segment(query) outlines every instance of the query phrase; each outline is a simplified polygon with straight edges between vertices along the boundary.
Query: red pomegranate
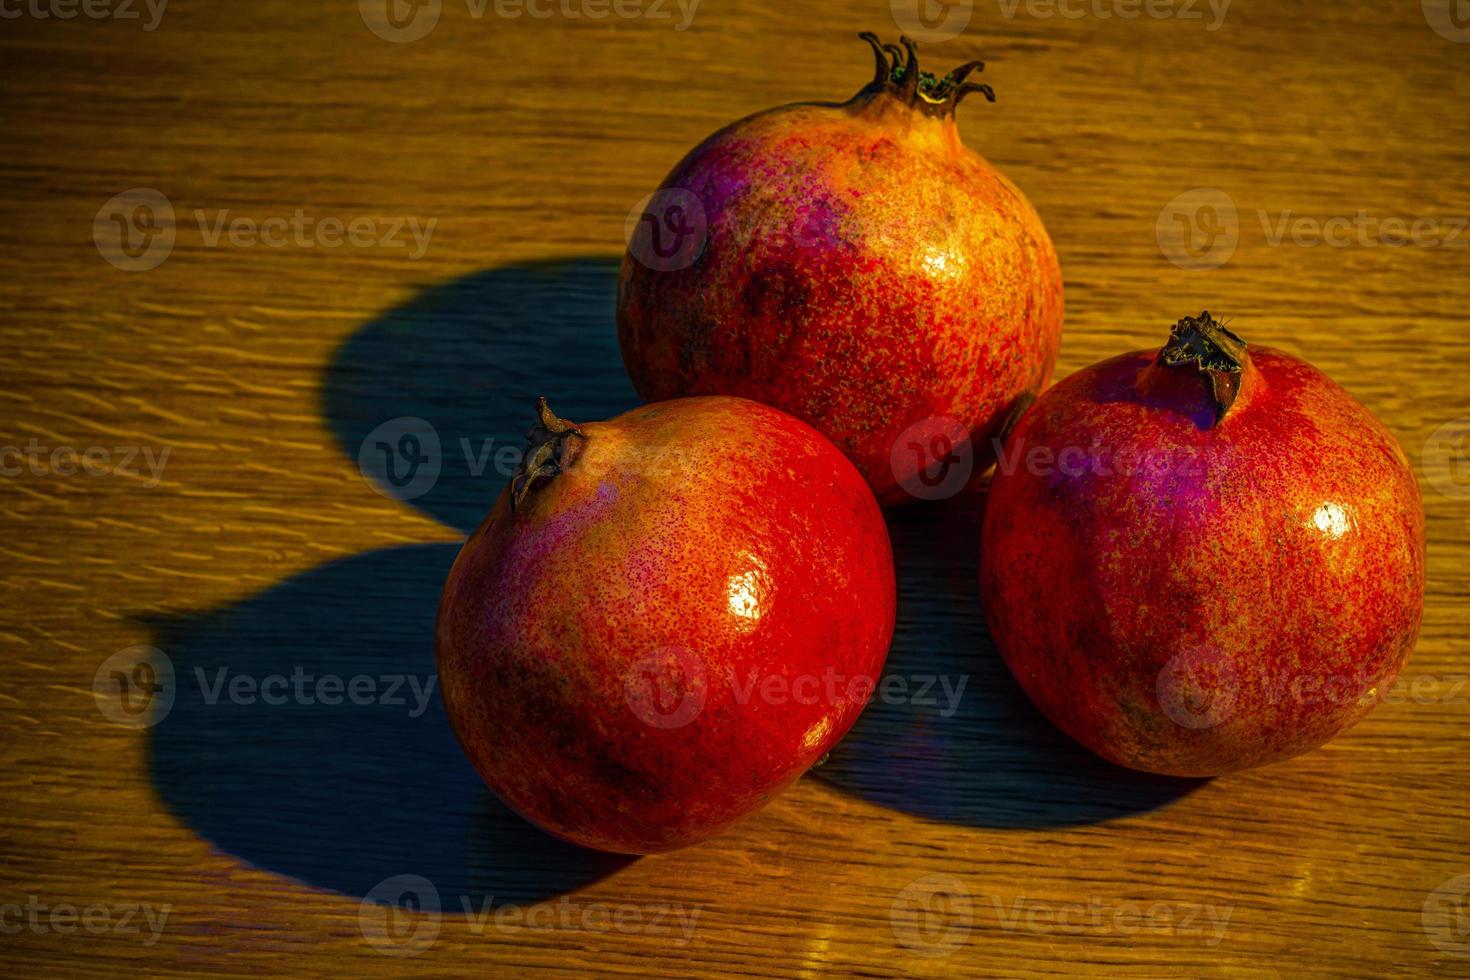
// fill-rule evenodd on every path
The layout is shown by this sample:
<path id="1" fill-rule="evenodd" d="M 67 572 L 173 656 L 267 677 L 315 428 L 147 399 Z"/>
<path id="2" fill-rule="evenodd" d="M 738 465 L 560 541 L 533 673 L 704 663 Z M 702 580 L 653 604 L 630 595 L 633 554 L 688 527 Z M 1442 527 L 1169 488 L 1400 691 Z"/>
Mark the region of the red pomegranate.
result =
<path id="1" fill-rule="evenodd" d="M 438 669 L 444 703 L 461 745 L 481 775 L 508 805 L 548 832 L 581 845 L 622 853 L 662 852 L 708 838 L 771 800 L 841 739 L 864 708 L 882 669 L 894 626 L 896 599 L 891 552 L 882 513 L 854 467 L 815 429 L 775 409 L 737 398 L 706 396 L 650 405 L 605 422 L 576 425 L 557 418 L 541 400 L 523 468 L 460 553 L 444 590 L 437 629 Z"/>
<path id="2" fill-rule="evenodd" d="M 1115 763 L 1158 773 L 1201 777 L 1272 763 L 1320 746 L 1365 716 L 1405 664 L 1418 636 L 1424 590 L 1424 518 L 1416 478 L 1396 440 L 1362 405 L 1310 364 L 1278 350 L 1247 345 L 1207 313 L 1179 321 L 1162 351 L 1130 352 L 1060 381 L 1025 414 L 1006 442 L 989 496 L 982 539 L 982 593 L 994 640 L 1014 675 L 1043 713 L 1083 745 Z"/>
<path id="3" fill-rule="evenodd" d="M 1063 324 L 1063 282 L 1054 248 L 1037 214 L 1015 184 L 961 142 L 954 119 L 956 106 L 971 91 L 995 100 L 989 86 L 964 81 L 984 64 L 972 61 L 941 79 L 919 70 L 915 44 L 904 37 L 907 54 L 864 33 L 876 54 L 876 78 L 846 104 L 797 104 L 762 112 L 724 128 L 695 148 L 670 173 L 633 228 L 620 279 L 617 322 L 624 361 L 638 392 L 649 401 L 694 394 L 735 394 L 778 407 L 818 427 L 859 467 L 883 505 L 953 495 L 990 467 L 990 439 L 1018 399 L 1041 390 L 1051 374 Z"/>

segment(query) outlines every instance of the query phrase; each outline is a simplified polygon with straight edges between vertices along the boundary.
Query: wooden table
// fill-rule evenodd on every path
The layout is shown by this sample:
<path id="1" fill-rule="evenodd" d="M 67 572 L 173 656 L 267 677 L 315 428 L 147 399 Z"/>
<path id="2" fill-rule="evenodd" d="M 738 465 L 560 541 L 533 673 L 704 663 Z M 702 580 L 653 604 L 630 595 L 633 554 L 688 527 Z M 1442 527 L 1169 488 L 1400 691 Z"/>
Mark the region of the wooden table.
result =
<path id="1" fill-rule="evenodd" d="M 437 702 L 388 683 L 432 678 L 431 618 L 446 566 L 500 484 L 492 451 L 519 444 L 530 396 L 546 391 L 569 418 L 600 418 L 634 402 L 617 357 L 610 316 L 627 213 L 690 145 L 729 119 L 788 100 L 846 98 L 871 72 L 858 30 L 899 31 L 885 4 L 706 1 L 684 31 L 676 4 L 667 18 L 480 15 L 458 0 L 400 11 L 398 43 L 375 35 L 353 3 L 174 1 L 153 28 L 141 2 L 105 18 L 6 1 L 0 31 L 5 149 L 0 165 L 0 447 L 35 448 L 1 483 L 4 624 L 0 957 L 12 975 L 243 973 L 889 975 L 1126 973 L 1132 976 L 1470 974 L 1470 767 L 1467 426 L 1470 46 L 1447 4 L 1237 0 L 1219 23 L 1205 3 L 1147 8 L 1202 16 L 1124 18 L 1129 2 L 976 3 L 967 33 L 925 48 L 937 68 L 983 54 L 1001 102 L 964 106 L 966 139 L 1018 180 L 1048 223 L 1066 269 L 1069 312 L 1058 377 L 1114 352 L 1155 345 L 1173 319 L 1209 307 L 1261 342 L 1309 356 L 1381 416 L 1422 470 L 1429 529 L 1428 606 L 1406 687 L 1346 737 L 1291 763 L 1194 785 L 1134 776 L 1098 763 L 1039 720 L 997 661 L 975 599 L 977 510 L 951 503 L 893 516 L 903 603 L 891 671 L 966 686 L 957 706 L 943 693 L 874 705 L 832 759 L 753 820 L 710 844 L 641 861 L 589 855 L 548 840 L 504 812 L 462 761 Z M 359 449 L 381 422 L 424 418 L 442 439 L 443 471 L 431 491 L 407 501 L 378 493 L 359 468 Z M 113 214 L 132 218 L 138 188 L 163 194 L 177 218 L 172 249 L 151 272 L 116 267 L 151 263 L 164 221 L 122 255 Z M 171 711 L 140 699 L 139 645 L 155 647 L 175 672 Z M 368 684 L 334 707 L 271 687 L 297 676 Z M 1392 219 L 1430 218 L 1417 245 L 1386 247 Z M 1301 216 L 1345 238 L 1315 247 Z M 372 900 L 417 891 L 395 914 Z M 421 252 L 406 219 L 433 230 Z"/>

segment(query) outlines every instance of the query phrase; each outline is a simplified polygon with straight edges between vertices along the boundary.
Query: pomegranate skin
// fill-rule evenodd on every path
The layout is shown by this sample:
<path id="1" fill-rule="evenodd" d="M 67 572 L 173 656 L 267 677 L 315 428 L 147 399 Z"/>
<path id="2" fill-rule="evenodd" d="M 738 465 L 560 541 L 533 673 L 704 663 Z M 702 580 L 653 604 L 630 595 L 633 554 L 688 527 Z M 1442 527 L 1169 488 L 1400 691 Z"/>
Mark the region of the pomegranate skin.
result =
<path id="1" fill-rule="evenodd" d="M 637 391 L 649 401 L 694 394 L 735 394 L 778 407 L 818 427 L 856 464 L 885 508 L 925 496 L 925 479 L 937 460 L 924 448 L 932 432 L 910 428 L 928 420 L 954 421 L 929 427 L 969 437 L 975 479 L 992 464 L 991 440 L 1016 402 L 1043 389 L 1054 365 L 1063 323 L 1063 282 L 1056 252 L 1039 216 L 1016 185 L 961 141 L 954 119 L 955 87 L 919 71 L 911 44 L 908 68 L 896 64 L 846 104 L 798 104 L 759 113 L 720 130 L 689 153 L 663 181 L 655 203 L 692 195 L 704 216 L 704 249 L 688 267 L 670 269 L 647 263 L 652 231 L 640 223 L 622 265 L 617 316 L 622 357 Z"/>
<path id="2" fill-rule="evenodd" d="M 514 507 L 516 480 L 466 543 L 445 585 L 437 628 L 438 671 L 446 709 L 463 749 L 485 781 L 509 806 L 545 831 L 580 845 L 624 854 L 666 851 L 709 838 L 764 805 L 829 751 L 857 720 L 882 670 L 894 627 L 896 596 L 891 550 L 881 511 L 854 467 L 816 430 L 777 410 L 735 397 L 705 397 L 649 405 L 605 422 L 584 424 L 557 444 L 559 472 L 533 483 Z"/>
<path id="3" fill-rule="evenodd" d="M 1363 718 L 1392 683 L 1413 651 L 1422 613 L 1425 566 L 1424 518 L 1417 480 L 1397 440 L 1360 403 L 1310 364 L 1278 350 L 1250 345 L 1233 404 L 1223 409 L 1208 375 L 1199 365 L 1164 366 L 1157 351 L 1139 351 L 1102 362 L 1062 381 L 1039 399 L 1011 432 L 993 481 L 982 533 L 981 590 L 993 638 L 1013 675 L 1043 713 L 1081 744 L 1114 763 L 1167 775 L 1208 776 L 1276 762 L 1318 747 Z"/>

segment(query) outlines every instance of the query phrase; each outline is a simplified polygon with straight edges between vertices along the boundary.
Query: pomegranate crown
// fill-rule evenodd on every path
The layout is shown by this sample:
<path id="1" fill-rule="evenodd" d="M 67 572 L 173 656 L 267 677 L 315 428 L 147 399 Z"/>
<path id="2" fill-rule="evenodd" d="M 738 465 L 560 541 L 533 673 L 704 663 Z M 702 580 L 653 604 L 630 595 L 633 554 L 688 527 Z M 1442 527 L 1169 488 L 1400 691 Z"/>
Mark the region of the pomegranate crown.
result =
<path id="1" fill-rule="evenodd" d="M 1205 310 L 1199 317 L 1183 317 L 1172 327 L 1169 342 L 1160 350 L 1156 363 L 1170 370 L 1195 370 L 1205 382 L 1212 400 L 1214 412 L 1213 424 L 1218 424 L 1234 404 L 1241 390 L 1243 373 L 1250 359 L 1246 342 Z"/>
<path id="2" fill-rule="evenodd" d="M 919 69 L 917 43 L 906 36 L 899 37 L 903 48 L 893 44 L 883 44 L 874 32 L 864 32 L 858 36 L 872 46 L 876 61 L 875 77 L 867 90 L 888 92 L 912 108 L 940 118 L 952 116 L 965 96 L 973 92 L 980 92 L 992 103 L 997 100 L 990 85 L 965 81 L 972 73 L 984 71 L 984 61 L 972 61 L 957 68 L 941 78 Z"/>
<path id="3" fill-rule="evenodd" d="M 518 510 L 534 484 L 548 480 L 560 474 L 568 461 L 567 441 L 573 434 L 585 440 L 587 436 L 581 427 L 555 415 L 544 396 L 538 398 L 536 404 L 537 422 L 527 434 L 525 454 L 511 482 L 511 509 Z"/>

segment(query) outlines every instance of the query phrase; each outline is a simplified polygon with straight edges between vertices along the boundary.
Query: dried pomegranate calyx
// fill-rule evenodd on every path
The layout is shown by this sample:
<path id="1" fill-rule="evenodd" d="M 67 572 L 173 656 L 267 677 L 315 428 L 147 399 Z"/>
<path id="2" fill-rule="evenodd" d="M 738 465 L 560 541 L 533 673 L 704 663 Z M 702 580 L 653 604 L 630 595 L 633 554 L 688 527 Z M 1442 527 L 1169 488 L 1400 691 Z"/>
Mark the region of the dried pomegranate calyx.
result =
<path id="1" fill-rule="evenodd" d="M 527 433 L 525 454 L 511 482 L 511 510 L 517 510 L 531 488 L 537 481 L 551 478 L 561 473 L 564 467 L 570 463 L 567 445 L 568 439 L 572 434 L 586 440 L 586 433 L 576 424 L 560 418 L 550 409 L 546 398 L 542 396 L 536 401 L 537 422 Z"/>
<path id="2" fill-rule="evenodd" d="M 1218 425 L 1235 402 L 1240 392 L 1243 374 L 1249 362 L 1247 343 L 1204 310 L 1199 317 L 1184 317 L 1172 327 L 1169 341 L 1160 352 L 1157 363 L 1167 368 L 1178 369 L 1194 368 L 1204 379 L 1208 385 L 1215 412 L 1214 424 Z"/>
<path id="3" fill-rule="evenodd" d="M 911 108 L 940 118 L 952 116 L 964 97 L 973 92 L 980 92 L 992 103 L 996 101 L 995 93 L 989 84 L 966 82 L 969 74 L 984 70 L 984 61 L 972 61 L 955 69 L 941 78 L 930 72 L 921 71 L 918 64 L 917 44 L 905 35 L 900 38 L 903 48 L 893 44 L 883 44 L 874 32 L 864 32 L 858 36 L 871 45 L 875 56 L 875 78 L 865 91 L 883 91 L 898 98 Z"/>

